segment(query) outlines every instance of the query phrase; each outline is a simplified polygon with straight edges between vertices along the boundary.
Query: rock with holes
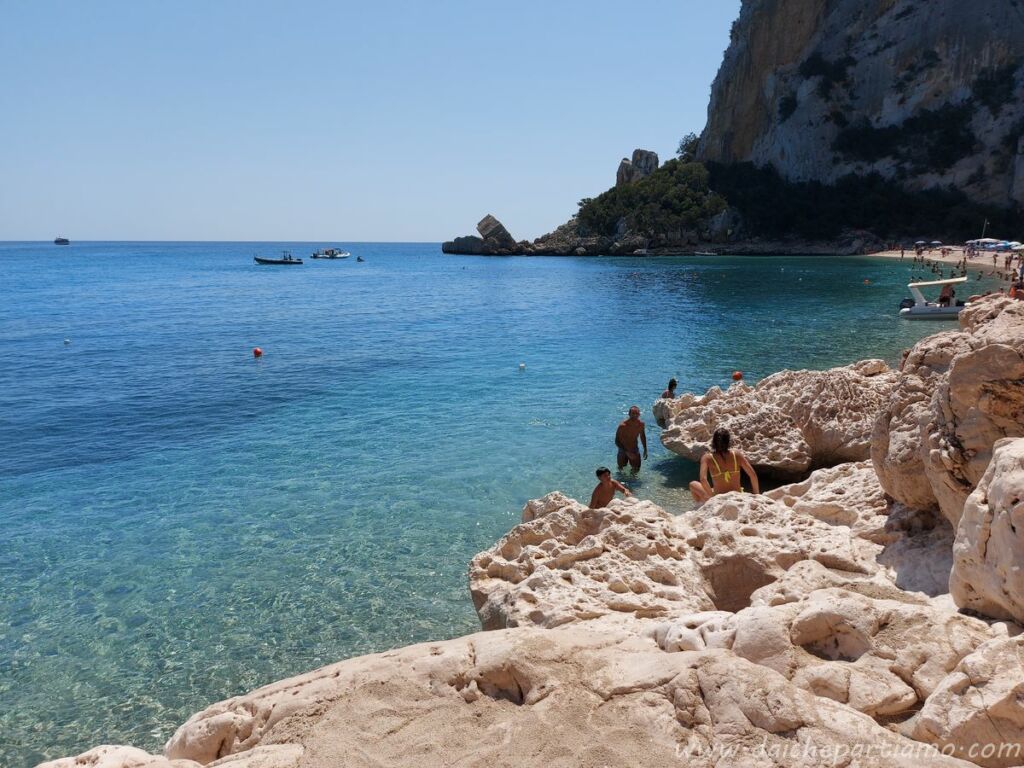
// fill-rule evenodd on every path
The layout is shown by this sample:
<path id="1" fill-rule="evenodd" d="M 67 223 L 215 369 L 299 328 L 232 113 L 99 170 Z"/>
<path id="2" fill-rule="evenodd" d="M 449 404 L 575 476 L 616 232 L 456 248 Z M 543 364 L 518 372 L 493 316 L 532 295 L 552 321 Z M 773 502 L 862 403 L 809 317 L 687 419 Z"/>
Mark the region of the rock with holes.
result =
<path id="1" fill-rule="evenodd" d="M 941 333 L 921 340 L 909 351 L 890 399 L 878 413 L 872 436 L 871 458 L 885 492 L 912 509 L 938 509 L 956 527 L 967 497 L 980 480 L 990 460 L 992 445 L 1003 437 L 1024 437 L 1024 303 L 1000 296 L 986 297 L 960 313 L 960 330 Z"/>
<path id="2" fill-rule="evenodd" d="M 752 594 L 783 576 L 791 567 L 802 561 L 814 561 L 829 569 L 868 577 L 880 569 L 874 557 L 882 550 L 878 544 L 852 536 L 847 526 L 834 526 L 804 514 L 795 514 L 782 503 L 762 495 L 728 493 L 714 497 L 698 509 L 681 516 L 675 526 L 680 530 L 688 529 L 686 541 L 690 549 L 688 556 L 699 568 L 705 579 L 707 592 L 718 609 L 735 612 L 749 606 Z"/>
<path id="3" fill-rule="evenodd" d="M 510 530 L 495 546 L 473 558 L 469 570 L 470 593 L 485 630 L 532 624 L 549 628 L 576 621 L 600 618 L 614 619 L 659 618 L 715 608 L 706 593 L 702 573 L 687 556 L 686 532 L 676 529 L 674 518 L 653 504 L 630 499 L 613 501 L 607 508 L 593 510 L 561 494 L 555 493 L 527 503 L 523 513 L 524 522 Z"/>
<path id="4" fill-rule="evenodd" d="M 709 648 L 699 652 L 664 653 L 652 640 L 627 631 L 571 626 L 552 630 L 520 628 L 475 634 L 454 640 L 419 645 L 341 662 L 215 704 L 190 718 L 167 743 L 161 766 L 211 765 L 244 768 L 301 768 L 330 765 L 372 768 L 521 765 L 530 766 L 650 766 L 654 768 L 773 765 L 806 768 L 827 764 L 830 756 L 872 748 L 854 763 L 861 768 L 881 768 L 893 765 L 887 756 L 913 748 L 913 743 L 850 708 L 802 690 L 771 669 L 745 660 L 722 648 Z M 965 765 L 928 749 L 916 751 L 914 766 L 948 768 Z M 138 751 L 139 759 L 162 760 Z"/>
<path id="5" fill-rule="evenodd" d="M 661 648 L 668 651 L 723 647 L 746 659 L 771 668 L 804 689 L 839 702 L 879 719 L 895 716 L 919 707 L 960 660 L 993 637 L 994 631 L 983 622 L 940 609 L 928 603 L 877 599 L 840 589 L 820 589 L 795 602 L 766 606 L 754 606 L 724 617 L 701 614 L 661 624 L 653 635 Z"/>
<path id="6" fill-rule="evenodd" d="M 38 764 L 37 768 L 200 768 L 200 763 L 185 759 L 169 760 L 163 756 L 153 755 L 137 748 L 119 745 L 100 745 L 74 757 L 67 757 Z M 278 768 L 269 765 L 265 768 Z M 251 768 L 257 768 L 257 766 L 250 764 Z"/>
<path id="7" fill-rule="evenodd" d="M 805 560 L 796 563 L 775 581 L 754 591 L 750 599 L 750 606 L 776 606 L 799 601 L 818 589 L 838 588 L 870 598 L 892 600 L 917 604 L 928 604 L 928 596 L 917 592 L 905 591 L 894 583 L 892 571 L 880 569 L 870 574 L 861 574 L 828 568 L 817 561 Z"/>
<path id="8" fill-rule="evenodd" d="M 810 516 L 832 525 L 841 525 L 849 527 L 853 535 L 882 544 L 898 539 L 898 533 L 888 528 L 890 505 L 869 460 L 842 464 L 813 472 L 806 480 L 768 491 L 765 495 L 784 504 L 794 512 Z"/>
<path id="9" fill-rule="evenodd" d="M 996 442 L 988 469 L 975 490 L 968 498 L 956 534 L 950 590 L 957 605 L 997 619 L 1011 619 L 1024 624 L 1024 439 L 1007 439 Z"/>
<path id="10" fill-rule="evenodd" d="M 661 440 L 668 449 L 697 462 L 707 450 L 714 430 L 723 426 L 732 432 L 735 446 L 743 450 L 759 473 L 783 479 L 802 479 L 812 468 L 866 460 L 869 456 L 871 432 L 876 412 L 887 402 L 897 374 L 880 360 L 866 360 L 847 366 L 824 371 L 782 371 L 766 378 L 753 387 L 738 382 L 724 392 L 716 387 L 700 397 L 688 394 L 659 406 L 659 413 L 666 424 Z"/>
<path id="11" fill-rule="evenodd" d="M 989 641 L 961 660 L 927 700 L 914 725 L 913 738 L 943 747 L 949 752 L 983 766 L 997 768 L 1024 765 L 1024 635 L 1011 638 L 999 638 Z"/>

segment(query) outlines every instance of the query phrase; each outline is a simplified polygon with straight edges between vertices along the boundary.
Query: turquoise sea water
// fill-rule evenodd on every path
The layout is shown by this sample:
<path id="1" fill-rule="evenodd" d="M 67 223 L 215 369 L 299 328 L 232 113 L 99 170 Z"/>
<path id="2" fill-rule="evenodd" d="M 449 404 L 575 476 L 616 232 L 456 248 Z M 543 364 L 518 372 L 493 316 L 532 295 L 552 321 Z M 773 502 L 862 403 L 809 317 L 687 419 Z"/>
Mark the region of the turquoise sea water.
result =
<path id="1" fill-rule="evenodd" d="M 911 265 L 875 259 L 749 258 L 486 258 L 441 256 L 437 244 L 348 244 L 367 261 L 308 261 L 301 267 L 256 267 L 252 252 L 309 254 L 313 244 L 89 243 L 0 245 L 0 766 L 26 765 L 101 743 L 128 743 L 156 750 L 179 723 L 210 702 L 344 657 L 478 629 L 466 586 L 466 562 L 517 522 L 524 501 L 558 488 L 587 500 L 596 466 L 614 462 L 613 431 L 630 403 L 640 403 L 649 424 L 651 459 L 631 485 L 638 495 L 678 512 L 695 469 L 661 448 L 649 405 L 673 375 L 684 392 L 726 383 L 735 368 L 753 381 L 783 367 L 825 367 L 875 355 L 897 360 L 902 347 L 947 325 L 897 321 L 896 312 Z"/>

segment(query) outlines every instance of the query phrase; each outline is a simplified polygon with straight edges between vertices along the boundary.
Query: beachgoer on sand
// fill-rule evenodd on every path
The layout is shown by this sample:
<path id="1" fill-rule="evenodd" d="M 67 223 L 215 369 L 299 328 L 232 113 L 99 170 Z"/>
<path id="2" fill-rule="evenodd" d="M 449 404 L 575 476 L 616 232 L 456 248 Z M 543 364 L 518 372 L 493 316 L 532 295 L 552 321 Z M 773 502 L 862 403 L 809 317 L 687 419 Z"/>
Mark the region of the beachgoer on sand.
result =
<path id="1" fill-rule="evenodd" d="M 589 505 L 591 509 L 598 509 L 606 507 L 613 499 L 617 491 L 622 493 L 626 497 L 633 496 L 629 489 L 622 484 L 612 478 L 610 470 L 606 467 L 601 467 L 596 470 L 596 475 L 598 479 L 598 483 L 593 492 Z"/>
<path id="2" fill-rule="evenodd" d="M 760 494 L 758 477 L 752 466 L 742 452 L 730 448 L 731 438 L 728 429 L 720 428 L 713 433 L 711 444 L 711 451 L 701 457 L 698 481 L 690 481 L 689 488 L 695 502 L 699 505 L 716 495 L 732 491 L 742 491 L 741 471 L 747 474 L 753 494 Z"/>
<path id="3" fill-rule="evenodd" d="M 615 444 L 618 449 L 617 460 L 618 469 L 624 468 L 628 462 L 634 471 L 638 471 L 641 466 L 641 456 L 637 443 L 638 438 L 643 447 L 643 459 L 648 459 L 647 443 L 644 422 L 640 420 L 640 408 L 634 404 L 629 410 L 628 418 L 620 423 L 615 433 Z"/>

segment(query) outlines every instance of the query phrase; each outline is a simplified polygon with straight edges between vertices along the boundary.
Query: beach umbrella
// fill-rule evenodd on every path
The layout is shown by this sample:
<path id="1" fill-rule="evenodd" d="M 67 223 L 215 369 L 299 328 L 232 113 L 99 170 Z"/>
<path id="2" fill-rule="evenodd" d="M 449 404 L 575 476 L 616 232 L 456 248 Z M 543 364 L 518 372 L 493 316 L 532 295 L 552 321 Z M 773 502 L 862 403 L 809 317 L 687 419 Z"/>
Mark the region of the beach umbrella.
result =
<path id="1" fill-rule="evenodd" d="M 1020 244 L 1020 245 L 1015 246 L 1011 249 L 1017 251 L 1024 251 L 1024 244 Z"/>
<path id="2" fill-rule="evenodd" d="M 917 241 L 916 240 L 915 245 L 927 245 L 927 242 L 922 240 L 921 241 Z"/>
<path id="3" fill-rule="evenodd" d="M 940 241 L 933 241 L 932 240 L 931 245 L 942 245 L 942 242 Z"/>

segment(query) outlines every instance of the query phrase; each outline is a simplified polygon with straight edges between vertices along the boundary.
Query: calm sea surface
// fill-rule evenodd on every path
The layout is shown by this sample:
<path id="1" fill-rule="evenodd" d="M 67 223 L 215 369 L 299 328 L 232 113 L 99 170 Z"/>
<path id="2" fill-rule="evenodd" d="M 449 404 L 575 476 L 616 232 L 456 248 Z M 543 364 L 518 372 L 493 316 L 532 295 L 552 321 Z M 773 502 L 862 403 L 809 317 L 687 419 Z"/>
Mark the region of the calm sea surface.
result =
<path id="1" fill-rule="evenodd" d="M 613 431 L 629 405 L 639 402 L 649 423 L 651 459 L 631 486 L 674 512 L 688 507 L 683 492 L 696 470 L 661 447 L 649 406 L 673 375 L 684 392 L 726 383 L 735 368 L 753 381 L 783 367 L 822 368 L 876 355 L 897 361 L 902 347 L 949 324 L 907 323 L 895 318 L 911 266 L 874 259 L 750 258 L 485 258 L 442 256 L 436 244 L 349 244 L 353 258 L 287 267 L 255 267 L 252 252 L 310 254 L 312 244 L 90 243 L 67 246 L 0 243 L 0 766 L 26 765 L 101 743 L 126 743 L 157 750 L 178 724 L 209 703 L 344 657 L 477 630 L 466 584 L 466 562 L 517 522 L 523 502 L 557 488 L 587 500 L 596 466 L 614 462 Z"/>

